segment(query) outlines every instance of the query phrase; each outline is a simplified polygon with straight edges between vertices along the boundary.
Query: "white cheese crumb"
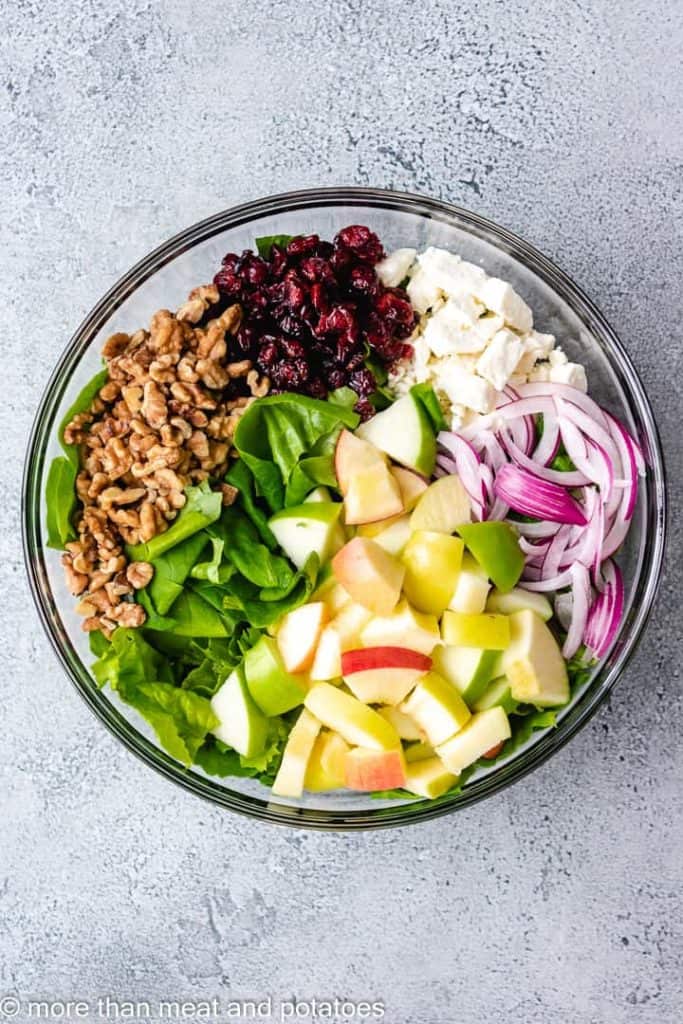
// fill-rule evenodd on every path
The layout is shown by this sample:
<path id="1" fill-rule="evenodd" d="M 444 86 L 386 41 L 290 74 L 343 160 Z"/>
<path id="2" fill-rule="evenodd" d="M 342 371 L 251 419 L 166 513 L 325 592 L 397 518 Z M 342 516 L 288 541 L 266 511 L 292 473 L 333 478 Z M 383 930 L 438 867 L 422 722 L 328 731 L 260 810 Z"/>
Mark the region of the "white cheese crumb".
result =
<path id="1" fill-rule="evenodd" d="M 383 284 L 388 287 L 398 287 L 408 274 L 415 260 L 417 253 L 414 248 L 399 248 L 388 255 L 374 267 Z"/>
<path id="2" fill-rule="evenodd" d="M 523 344 L 520 337 L 505 327 L 496 333 L 477 362 L 476 367 L 477 373 L 491 383 L 499 391 L 503 391 L 520 359 L 523 349 Z"/>
<path id="3" fill-rule="evenodd" d="M 533 320 L 532 310 L 514 290 L 510 284 L 497 278 L 488 278 L 483 284 L 475 289 L 474 293 L 487 308 L 503 317 L 507 324 L 523 332 L 532 330 Z"/>
<path id="4" fill-rule="evenodd" d="M 577 388 L 585 392 L 588 390 L 587 379 L 585 368 L 579 364 L 570 362 L 566 362 L 561 364 L 551 365 L 549 373 L 550 382 L 566 384 Z"/>
<path id="5" fill-rule="evenodd" d="M 478 376 L 465 370 L 455 359 L 445 360 L 439 375 L 439 385 L 453 404 L 463 405 L 480 413 L 487 413 L 495 409 L 496 394 L 494 389 L 489 382 Z"/>

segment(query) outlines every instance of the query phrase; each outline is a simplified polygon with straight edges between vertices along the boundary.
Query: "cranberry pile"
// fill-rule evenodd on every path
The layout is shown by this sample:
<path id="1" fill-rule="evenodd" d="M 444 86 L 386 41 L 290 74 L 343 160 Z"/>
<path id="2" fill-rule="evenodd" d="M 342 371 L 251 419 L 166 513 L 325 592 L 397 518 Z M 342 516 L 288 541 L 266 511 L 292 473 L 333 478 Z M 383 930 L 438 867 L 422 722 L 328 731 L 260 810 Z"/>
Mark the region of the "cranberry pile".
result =
<path id="1" fill-rule="evenodd" d="M 378 236 L 365 226 L 352 225 L 340 230 L 332 243 L 320 239 L 316 234 L 292 237 L 286 244 L 272 244 L 267 259 L 247 249 L 240 255 L 227 253 L 214 281 L 225 300 L 243 305 L 243 320 L 235 341 L 240 357 L 248 357 L 271 379 L 271 392 L 292 391 L 323 399 L 329 391 L 347 385 L 360 396 L 356 408 L 364 418 L 373 414 L 370 398 L 378 384 L 370 365 L 388 368 L 393 362 L 410 355 L 411 350 L 405 341 L 415 326 L 415 313 L 403 289 L 384 287 L 373 268 L 385 256 Z"/>

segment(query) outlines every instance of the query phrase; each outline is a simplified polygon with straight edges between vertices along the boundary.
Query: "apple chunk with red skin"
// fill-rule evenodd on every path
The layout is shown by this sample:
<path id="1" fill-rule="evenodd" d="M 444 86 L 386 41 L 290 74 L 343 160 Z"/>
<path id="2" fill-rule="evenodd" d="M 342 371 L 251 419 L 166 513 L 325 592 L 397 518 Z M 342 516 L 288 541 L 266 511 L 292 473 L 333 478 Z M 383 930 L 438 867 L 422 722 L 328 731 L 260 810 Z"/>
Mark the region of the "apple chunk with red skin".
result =
<path id="1" fill-rule="evenodd" d="M 379 791 L 404 787 L 406 779 L 406 766 L 402 748 L 381 751 L 358 747 L 347 752 L 345 760 L 345 777 L 346 785 L 349 789 L 367 792 Z"/>
<path id="2" fill-rule="evenodd" d="M 404 512 L 404 505 L 399 484 L 390 471 L 385 455 L 368 442 L 356 437 L 344 429 L 338 439 L 335 451 L 335 471 L 341 492 L 344 498 L 344 516 L 347 525 L 356 525 L 380 521 Z"/>
<path id="3" fill-rule="evenodd" d="M 288 613 L 282 619 L 278 629 L 277 642 L 286 670 L 294 674 L 303 672 L 310 668 L 313 663 L 322 629 L 328 616 L 327 607 L 323 602 L 314 602 L 299 607 Z"/>
<path id="4" fill-rule="evenodd" d="M 355 696 L 366 703 L 378 703 L 395 705 L 403 701 L 420 677 L 430 670 L 432 663 L 431 658 L 419 652 L 404 648 L 386 646 L 351 650 L 343 653 L 341 657 L 342 674 L 347 685 Z"/>
<path id="5" fill-rule="evenodd" d="M 385 616 L 391 613 L 398 603 L 404 578 L 405 570 L 401 563 L 369 538 L 355 537 L 344 546 L 333 559 L 332 566 L 336 577 L 352 598 L 378 616 Z"/>

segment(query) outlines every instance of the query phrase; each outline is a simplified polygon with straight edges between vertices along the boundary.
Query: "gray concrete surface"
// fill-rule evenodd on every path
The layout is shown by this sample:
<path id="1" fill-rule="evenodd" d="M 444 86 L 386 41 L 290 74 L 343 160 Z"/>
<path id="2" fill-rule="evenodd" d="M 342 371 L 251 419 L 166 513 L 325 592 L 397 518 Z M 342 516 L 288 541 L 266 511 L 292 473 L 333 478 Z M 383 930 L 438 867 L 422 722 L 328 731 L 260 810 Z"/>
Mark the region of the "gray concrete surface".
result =
<path id="1" fill-rule="evenodd" d="M 273 1021 L 281 999 L 318 997 L 381 1000 L 390 1024 L 606 1024 L 676 1024 L 683 1014 L 683 706 L 681 696 L 681 385 L 681 51 L 683 36 L 676 0 L 501 2 L 495 0 L 192 2 L 21 0 L 6 6 L 0 42 L 2 351 L 0 592 L 3 596 L 0 689 L 0 993 L 24 1002 L 14 1020 L 29 1020 L 27 998 L 88 1001 L 91 1019 L 116 1019 L 114 1002 L 97 1017 L 97 996 L 119 1000 L 273 998 Z M 64 677 L 41 631 L 25 583 L 19 543 L 19 483 L 27 431 L 44 384 L 69 334 L 92 304 L 131 263 L 177 229 L 232 203 L 289 188 L 337 183 L 394 186 L 452 199 L 508 225 L 555 258 L 595 298 L 618 329 L 651 396 L 666 446 L 673 516 L 668 564 L 654 619 L 611 704 L 551 763 L 514 789 L 452 819 L 389 833 L 334 836 L 274 829 L 232 817 L 183 793 L 138 763 L 99 726 Z"/>

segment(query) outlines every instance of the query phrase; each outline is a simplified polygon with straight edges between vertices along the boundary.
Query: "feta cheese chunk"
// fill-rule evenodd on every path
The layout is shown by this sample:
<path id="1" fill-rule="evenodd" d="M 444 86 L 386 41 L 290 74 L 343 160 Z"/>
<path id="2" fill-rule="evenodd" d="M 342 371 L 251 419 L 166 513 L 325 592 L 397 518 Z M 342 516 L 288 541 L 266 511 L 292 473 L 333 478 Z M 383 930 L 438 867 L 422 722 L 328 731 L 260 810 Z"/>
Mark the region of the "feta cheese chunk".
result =
<path id="1" fill-rule="evenodd" d="M 424 331 L 424 339 L 435 356 L 446 356 L 463 352 L 481 352 L 487 343 L 486 335 L 477 329 L 480 313 L 484 308 L 471 297 L 467 296 L 458 300 L 450 299 L 433 315 L 429 319 Z"/>
<path id="2" fill-rule="evenodd" d="M 391 253 L 375 265 L 375 270 L 383 284 L 388 287 L 397 287 L 404 280 L 416 258 L 416 250 L 412 248 L 399 248 Z"/>
<path id="3" fill-rule="evenodd" d="M 490 383 L 481 377 L 469 372 L 461 366 L 456 358 L 445 361 L 440 369 L 439 376 L 439 385 L 453 405 L 461 405 L 480 413 L 488 413 L 495 408 L 496 394 Z"/>
<path id="4" fill-rule="evenodd" d="M 578 388 L 585 393 L 588 389 L 586 373 L 585 368 L 580 364 L 570 362 L 566 362 L 561 364 L 550 365 L 549 378 L 551 382 L 565 384 Z"/>
<path id="5" fill-rule="evenodd" d="M 422 267 L 418 264 L 411 274 L 406 290 L 411 303 L 415 310 L 422 315 L 441 299 L 442 294 L 439 288 L 425 272 Z"/>
<path id="6" fill-rule="evenodd" d="M 474 289 L 475 296 L 489 309 L 503 317 L 507 324 L 523 332 L 529 332 L 532 328 L 533 320 L 532 311 L 522 298 L 517 294 L 509 283 L 497 278 L 488 278 L 482 285 Z"/>
<path id="7" fill-rule="evenodd" d="M 417 257 L 419 265 L 433 284 L 450 297 L 457 297 L 473 293 L 477 287 L 483 286 L 487 279 L 485 271 L 476 265 L 463 260 L 457 255 L 435 247 L 430 247 Z"/>
<path id="8" fill-rule="evenodd" d="M 523 341 L 506 327 L 496 333 L 477 362 L 476 369 L 478 374 L 500 391 L 506 386 L 520 359 L 523 349 Z"/>
<path id="9" fill-rule="evenodd" d="M 560 346 L 549 353 L 548 358 L 551 367 L 561 366 L 567 363 L 568 358 Z"/>
<path id="10" fill-rule="evenodd" d="M 544 334 L 533 330 L 523 338 L 523 353 L 516 370 L 517 374 L 524 375 L 529 373 L 537 362 L 548 358 L 549 353 L 553 350 L 555 343 L 555 337 L 551 334 Z"/>

